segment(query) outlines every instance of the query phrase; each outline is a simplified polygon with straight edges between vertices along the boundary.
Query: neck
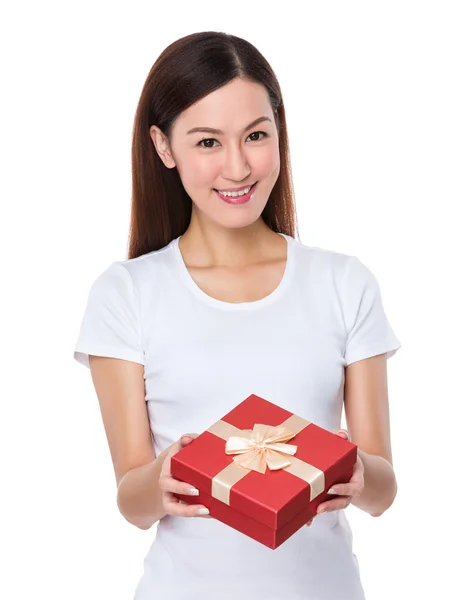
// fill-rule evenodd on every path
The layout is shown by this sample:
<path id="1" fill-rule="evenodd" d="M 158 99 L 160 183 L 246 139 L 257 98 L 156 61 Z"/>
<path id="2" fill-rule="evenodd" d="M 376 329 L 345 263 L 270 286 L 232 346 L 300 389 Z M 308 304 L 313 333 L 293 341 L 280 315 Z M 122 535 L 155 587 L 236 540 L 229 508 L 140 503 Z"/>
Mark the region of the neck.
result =
<path id="1" fill-rule="evenodd" d="M 281 236 L 270 229 L 261 218 L 251 225 L 243 228 L 224 228 L 214 225 L 206 226 L 193 217 L 187 231 L 180 237 L 179 244 L 180 250 L 191 267 L 241 267 L 260 262 L 279 259 L 286 257 L 286 242 Z"/>

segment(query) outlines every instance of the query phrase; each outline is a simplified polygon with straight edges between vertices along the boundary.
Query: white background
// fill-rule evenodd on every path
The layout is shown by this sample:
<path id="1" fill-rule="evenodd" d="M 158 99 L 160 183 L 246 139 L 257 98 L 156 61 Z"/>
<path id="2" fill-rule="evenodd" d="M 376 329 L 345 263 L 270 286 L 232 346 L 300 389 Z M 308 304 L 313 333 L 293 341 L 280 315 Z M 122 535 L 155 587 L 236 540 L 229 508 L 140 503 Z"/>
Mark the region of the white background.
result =
<path id="1" fill-rule="evenodd" d="M 381 287 L 386 314 L 404 347 L 388 362 L 393 456 L 399 491 L 394 506 L 377 520 L 351 506 L 348 510 L 367 599 L 462 597 L 464 578 L 465 426 L 464 422 L 465 238 L 466 94 L 465 90 L 466 24 L 463 2 L 239 2 L 94 2 L 17 2 L 1 12 L 1 233 L 2 255 L 0 474 L 1 561 L 0 596 L 5 599 L 130 600 L 142 571 L 142 562 L 157 529 L 139 531 L 118 513 L 113 469 L 90 373 L 71 358 L 91 282 L 113 261 L 125 259 L 130 209 L 130 150 L 132 121 L 144 80 L 160 52 L 175 39 L 196 31 L 219 30 L 249 39 L 272 64 L 282 87 L 287 114 L 301 242 L 356 255 L 375 273 Z"/>

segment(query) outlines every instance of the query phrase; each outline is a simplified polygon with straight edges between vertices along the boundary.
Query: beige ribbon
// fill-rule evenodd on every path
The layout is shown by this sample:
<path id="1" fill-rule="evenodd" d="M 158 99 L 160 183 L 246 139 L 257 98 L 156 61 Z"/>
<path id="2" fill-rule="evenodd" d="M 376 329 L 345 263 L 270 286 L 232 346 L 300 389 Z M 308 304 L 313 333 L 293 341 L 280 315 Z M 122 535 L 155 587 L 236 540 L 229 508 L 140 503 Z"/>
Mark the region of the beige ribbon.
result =
<path id="1" fill-rule="evenodd" d="M 272 470 L 278 470 L 290 465 L 291 461 L 285 458 L 286 455 L 294 455 L 298 447 L 290 444 L 283 443 L 294 437 L 297 434 L 282 426 L 274 427 L 262 424 L 255 424 L 253 430 L 243 430 L 241 436 L 230 436 L 227 441 L 225 451 L 229 455 L 234 454 L 238 455 L 233 460 L 239 465 L 250 470 L 254 470 L 260 473 L 265 474 L 267 467 Z"/>
<path id="2" fill-rule="evenodd" d="M 226 422 L 221 420 L 212 425 L 207 431 L 228 442 L 224 451 L 228 454 L 237 454 L 231 463 L 213 478 L 211 496 L 230 506 L 230 492 L 232 487 L 252 470 L 265 474 L 267 466 L 272 470 L 283 469 L 309 483 L 310 487 L 310 502 L 325 490 L 325 476 L 324 472 L 305 462 L 293 456 L 297 452 L 297 447 L 290 444 L 283 443 L 296 435 L 311 423 L 297 415 L 293 415 L 278 426 L 270 426 L 262 424 L 255 424 L 253 430 L 242 430 Z"/>

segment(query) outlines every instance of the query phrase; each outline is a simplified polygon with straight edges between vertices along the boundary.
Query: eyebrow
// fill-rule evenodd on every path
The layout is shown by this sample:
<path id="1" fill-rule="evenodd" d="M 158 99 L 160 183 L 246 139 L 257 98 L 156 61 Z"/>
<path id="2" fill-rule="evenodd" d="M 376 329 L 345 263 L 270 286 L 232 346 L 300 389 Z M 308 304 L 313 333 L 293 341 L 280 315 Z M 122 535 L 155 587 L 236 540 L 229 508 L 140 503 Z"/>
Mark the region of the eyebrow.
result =
<path id="1" fill-rule="evenodd" d="M 201 132 L 211 133 L 213 134 L 222 135 L 225 133 L 222 131 L 217 129 L 206 127 L 197 127 L 190 129 L 187 133 L 187 135 L 194 133 Z M 264 116 L 255 120 L 244 128 L 243 132 L 245 132 L 256 125 L 264 121 L 268 121 L 271 122 L 271 118 Z"/>

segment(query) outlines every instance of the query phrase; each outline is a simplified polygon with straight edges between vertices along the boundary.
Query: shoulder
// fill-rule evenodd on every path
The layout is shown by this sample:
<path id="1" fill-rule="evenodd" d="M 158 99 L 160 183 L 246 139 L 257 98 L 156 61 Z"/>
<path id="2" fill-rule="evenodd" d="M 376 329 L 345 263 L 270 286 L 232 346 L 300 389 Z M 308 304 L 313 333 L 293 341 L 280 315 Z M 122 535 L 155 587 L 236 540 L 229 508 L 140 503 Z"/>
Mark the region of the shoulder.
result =
<path id="1" fill-rule="evenodd" d="M 101 272 L 99 274 L 93 284 L 95 286 L 139 286 L 146 282 L 155 280 L 154 275 L 158 279 L 157 275 L 165 268 L 169 267 L 171 262 L 174 258 L 173 248 L 174 240 L 159 250 L 152 251 L 134 258 L 114 261 Z"/>
<path id="2" fill-rule="evenodd" d="M 327 248 L 316 246 L 311 246 L 294 239 L 295 250 L 298 264 L 302 266 L 310 266 L 315 270 L 319 270 L 326 274 L 333 276 L 335 279 L 341 282 L 349 275 L 353 272 L 362 272 L 367 269 L 357 256 Z"/>
<path id="3" fill-rule="evenodd" d="M 343 311 L 347 305 L 357 307 L 363 298 L 376 297 L 380 292 L 378 281 L 371 270 L 358 256 L 326 248 L 307 245 L 295 240 L 295 252 L 297 268 L 297 279 L 301 281 L 309 281 L 313 288 L 319 289 L 319 296 L 324 298 L 331 297 L 337 297 L 340 307 Z"/>

